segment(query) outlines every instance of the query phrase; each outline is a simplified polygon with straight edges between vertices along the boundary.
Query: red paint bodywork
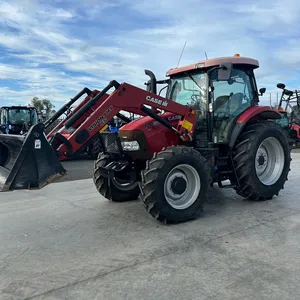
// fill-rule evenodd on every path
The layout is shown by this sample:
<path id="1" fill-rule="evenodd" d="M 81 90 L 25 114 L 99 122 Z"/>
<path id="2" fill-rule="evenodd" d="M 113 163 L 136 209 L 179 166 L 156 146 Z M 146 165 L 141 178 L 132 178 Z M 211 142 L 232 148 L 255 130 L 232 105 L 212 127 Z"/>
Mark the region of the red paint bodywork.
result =
<path id="1" fill-rule="evenodd" d="M 251 58 L 245 57 L 235 56 L 232 56 L 228 57 L 222 57 L 203 60 L 193 64 L 177 68 L 171 69 L 167 72 L 167 76 L 169 76 L 201 68 L 208 68 L 213 67 L 219 65 L 223 63 L 230 62 L 234 64 L 248 65 L 255 69 L 259 67 L 259 62 L 256 60 Z"/>
<path id="2" fill-rule="evenodd" d="M 196 122 L 196 114 L 192 107 L 185 106 L 178 103 L 123 82 L 116 90 L 109 95 L 107 94 L 103 95 L 91 109 L 72 126 L 76 129 L 72 133 L 65 132 L 61 132 L 68 140 L 72 146 L 74 154 L 77 151 L 102 129 L 110 120 L 122 110 L 144 116 L 143 118 L 134 121 L 122 127 L 119 131 L 126 130 L 131 130 L 143 131 L 148 142 L 151 153 L 159 151 L 164 147 L 181 144 L 181 140 L 176 132 L 164 126 L 145 114 L 141 109 L 141 105 L 149 105 L 153 108 L 161 109 L 166 112 L 163 116 L 167 119 L 173 116 L 179 115 L 182 120 L 186 120 L 195 126 Z M 255 120 L 269 118 L 276 118 L 276 114 L 280 115 L 273 110 L 268 106 L 252 106 L 242 113 L 236 123 L 239 124 L 247 123 L 250 119 Z M 57 150 L 60 154 L 58 159 L 63 160 L 67 158 L 68 149 L 65 143 L 57 146 Z M 76 142 L 76 135 L 82 134 L 82 130 L 88 131 L 88 137 L 81 144 Z M 185 131 L 178 118 L 171 121 L 175 128 L 181 133 Z"/>
<path id="3" fill-rule="evenodd" d="M 177 134 L 173 131 L 164 126 L 148 116 L 147 116 L 131 122 L 121 127 L 119 131 L 126 130 L 134 130 L 143 131 L 146 137 L 150 150 L 152 153 L 156 152 L 161 151 L 163 147 L 167 147 L 173 145 L 179 145 L 180 141 Z M 169 118 L 177 115 L 168 112 L 160 116 L 172 124 L 176 128 L 178 124 L 179 119 L 170 120 Z"/>
<path id="4" fill-rule="evenodd" d="M 291 129 L 295 130 L 297 134 L 297 137 L 300 141 L 300 126 L 296 124 L 292 124 Z"/>
<path id="5" fill-rule="evenodd" d="M 83 129 L 88 130 L 89 136 L 85 142 L 85 143 L 101 130 L 113 117 L 122 110 L 140 115 L 146 115 L 140 110 L 141 105 L 148 105 L 175 114 L 181 115 L 183 119 L 187 120 L 194 125 L 196 122 L 196 115 L 194 110 L 190 107 L 183 105 L 160 96 L 146 91 L 142 89 L 126 83 L 122 83 L 118 89 L 117 89 L 105 98 L 99 98 L 99 105 L 87 119 L 73 132 L 69 136 L 68 141 L 73 145 L 73 152 L 75 152 L 82 147 L 82 144 L 78 144 L 76 141 L 76 135 L 80 133 Z M 63 160 L 68 157 L 63 153 L 67 152 L 67 148 L 65 144 L 61 144 L 57 150 L 60 154 L 58 159 Z M 173 140 L 172 133 L 167 132 L 169 128 L 166 132 L 166 139 L 169 141 Z M 157 135 L 152 135 L 155 136 L 155 141 L 150 141 L 150 143 L 158 144 L 160 141 Z M 154 103 L 161 100 L 166 103 L 165 104 Z M 184 132 L 184 128 L 180 127 L 178 130 L 182 133 Z M 164 132 L 161 125 L 159 131 Z M 152 102 L 148 99 L 155 99 Z M 163 139 L 163 133 L 161 136 Z M 159 146 L 154 146 L 155 148 Z"/>
<path id="6" fill-rule="evenodd" d="M 96 90 L 93 90 L 91 94 L 84 99 L 73 111 L 68 114 L 66 118 L 61 121 L 50 133 L 48 133 L 47 137 L 48 141 L 59 129 L 63 127 L 66 121 L 73 115 L 91 99 L 97 95 L 100 91 Z M 100 104 L 101 103 L 95 103 L 97 104 L 88 111 L 79 119 L 78 119 L 73 126 L 76 128 L 78 126 L 97 108 Z M 65 133 L 61 132 L 65 137 L 69 136 L 70 135 L 69 133 L 63 134 Z"/>
<path id="7" fill-rule="evenodd" d="M 237 120 L 236 123 L 238 124 L 242 124 L 247 122 L 255 117 L 256 120 L 260 119 L 264 119 L 266 118 L 262 115 L 261 114 L 265 113 L 269 113 L 270 115 L 274 115 L 274 116 L 278 115 L 277 119 L 278 118 L 281 118 L 280 114 L 272 109 L 271 107 L 267 106 L 251 106 L 243 112 Z"/>

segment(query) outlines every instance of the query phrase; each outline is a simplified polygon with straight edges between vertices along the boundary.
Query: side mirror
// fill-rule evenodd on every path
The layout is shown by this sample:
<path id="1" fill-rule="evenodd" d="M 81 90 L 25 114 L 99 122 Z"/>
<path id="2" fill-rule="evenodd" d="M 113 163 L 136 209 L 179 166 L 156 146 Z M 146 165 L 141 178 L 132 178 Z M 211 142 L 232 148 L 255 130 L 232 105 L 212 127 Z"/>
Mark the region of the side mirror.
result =
<path id="1" fill-rule="evenodd" d="M 285 89 L 286 85 L 285 87 L 285 84 L 282 83 L 278 83 L 277 86 L 277 88 L 281 89 Z"/>
<path id="2" fill-rule="evenodd" d="M 262 95 L 266 92 L 266 88 L 260 88 L 259 91 L 261 96 L 264 96 Z"/>
<path id="3" fill-rule="evenodd" d="M 228 63 L 223 63 L 223 64 L 219 66 L 218 75 L 218 81 L 227 81 L 231 78 L 233 65 L 232 64 L 231 62 L 226 62 Z"/>

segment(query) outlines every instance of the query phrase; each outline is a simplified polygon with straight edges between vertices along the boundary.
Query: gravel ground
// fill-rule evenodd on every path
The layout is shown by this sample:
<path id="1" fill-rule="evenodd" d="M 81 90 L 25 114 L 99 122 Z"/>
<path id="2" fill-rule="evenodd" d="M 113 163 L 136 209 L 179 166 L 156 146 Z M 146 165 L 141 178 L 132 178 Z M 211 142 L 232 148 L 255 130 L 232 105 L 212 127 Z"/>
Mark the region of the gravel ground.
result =
<path id="1" fill-rule="evenodd" d="M 84 179 L 92 178 L 93 170 L 94 160 L 82 157 L 72 161 L 66 161 L 62 163 L 64 167 L 67 171 L 67 174 L 63 177 L 56 181 L 61 182 L 77 180 Z M 300 149 L 295 149 L 294 151 L 293 149 L 293 153 L 300 153 Z"/>
<path id="2" fill-rule="evenodd" d="M 255 202 L 245 201 L 232 190 L 224 190 L 214 187 L 210 190 L 209 201 L 205 206 L 204 214 L 194 221 L 172 226 L 167 226 L 158 222 L 149 215 L 139 201 L 131 201 L 124 203 L 113 203 L 103 198 L 96 190 L 91 179 L 52 184 L 41 190 L 7 192 L 0 195 L 0 300 L 7 300 L 97 300 L 121 300 L 125 299 L 170 300 L 196 299 L 207 300 L 290 300 L 300 299 L 300 204 L 299 200 L 300 154 L 294 152 L 291 172 L 284 190 L 271 201 Z M 81 161 L 71 165 L 71 177 L 87 166 L 87 161 Z"/>
<path id="3" fill-rule="evenodd" d="M 77 180 L 84 179 L 92 178 L 94 164 L 94 160 L 90 159 L 80 158 L 77 159 L 72 161 L 68 161 L 62 162 L 62 164 L 67 171 L 67 174 L 63 177 L 56 181 L 61 182 Z"/>

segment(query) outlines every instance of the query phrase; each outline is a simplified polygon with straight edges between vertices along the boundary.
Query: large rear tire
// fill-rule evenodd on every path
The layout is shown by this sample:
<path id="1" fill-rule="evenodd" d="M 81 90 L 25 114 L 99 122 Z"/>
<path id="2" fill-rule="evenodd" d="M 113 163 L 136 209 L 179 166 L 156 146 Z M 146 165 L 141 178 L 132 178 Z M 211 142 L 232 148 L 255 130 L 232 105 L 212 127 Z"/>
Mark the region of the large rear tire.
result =
<path id="1" fill-rule="evenodd" d="M 148 162 L 146 168 L 142 173 L 142 180 L 140 198 L 148 212 L 157 220 L 166 223 L 177 223 L 195 219 L 203 209 L 203 205 L 207 198 L 207 191 L 209 184 L 209 167 L 204 157 L 197 151 L 192 148 L 181 146 L 173 146 L 165 149 L 160 152 L 155 154 L 153 158 Z"/>
<path id="2" fill-rule="evenodd" d="M 287 135 L 285 131 L 273 122 L 267 121 L 263 121 L 247 127 L 239 138 L 233 152 L 233 160 L 235 165 L 236 171 L 240 186 L 235 190 L 239 195 L 250 200 L 263 200 L 272 199 L 273 195 L 278 195 L 280 190 L 283 189 L 290 170 L 291 152 Z"/>
<path id="3" fill-rule="evenodd" d="M 108 179 L 100 175 L 99 167 L 103 167 L 110 163 L 111 161 L 109 156 L 103 153 L 100 153 L 97 159 L 94 164 L 94 169 L 93 180 L 97 190 L 103 196 L 107 199 L 116 202 L 122 202 L 126 201 L 135 200 L 138 198 L 140 191 L 138 183 L 134 178 L 130 178 L 129 174 L 122 173 L 122 178 L 114 178 L 110 180 L 111 188 L 110 190 Z"/>

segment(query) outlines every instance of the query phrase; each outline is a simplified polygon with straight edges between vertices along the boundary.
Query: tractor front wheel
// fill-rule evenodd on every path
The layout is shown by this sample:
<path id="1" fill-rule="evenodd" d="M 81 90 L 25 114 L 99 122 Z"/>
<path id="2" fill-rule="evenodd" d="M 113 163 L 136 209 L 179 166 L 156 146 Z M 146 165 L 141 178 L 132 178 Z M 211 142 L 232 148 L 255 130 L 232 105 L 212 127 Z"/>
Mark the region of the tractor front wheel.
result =
<path id="1" fill-rule="evenodd" d="M 111 161 L 109 155 L 103 154 L 105 153 L 100 153 L 97 159 L 94 164 L 94 171 L 93 180 L 97 190 L 103 196 L 107 199 L 116 202 L 122 202 L 131 200 L 135 200 L 138 198 L 140 191 L 135 173 L 131 171 L 126 172 L 122 171 L 118 176 L 116 176 L 110 180 L 110 184 L 108 178 L 101 176 L 99 168 L 108 165 Z"/>
<path id="2" fill-rule="evenodd" d="M 236 188 L 236 192 L 243 197 L 252 200 L 263 200 L 272 199 L 273 195 L 278 195 L 280 190 L 284 188 L 287 177 L 290 170 L 291 152 L 287 135 L 283 129 L 273 122 L 265 121 L 248 126 L 241 135 L 238 140 L 233 152 L 233 160 L 235 164 L 236 172 L 239 182 L 239 187 Z"/>
<path id="3" fill-rule="evenodd" d="M 207 191 L 209 184 L 209 167 L 204 157 L 197 151 L 191 148 L 183 146 L 173 146 L 165 149 L 160 152 L 155 154 L 153 158 L 148 162 L 146 168 L 142 173 L 142 180 L 140 198 L 148 212 L 156 219 L 165 223 L 175 223 L 187 221 L 196 218 L 203 209 L 203 204 L 207 197 Z"/>
<path id="4" fill-rule="evenodd" d="M 101 142 L 100 137 L 97 136 L 89 146 L 88 149 L 88 155 L 89 155 L 91 159 L 97 159 L 100 152 L 101 153 L 103 151 Z"/>

